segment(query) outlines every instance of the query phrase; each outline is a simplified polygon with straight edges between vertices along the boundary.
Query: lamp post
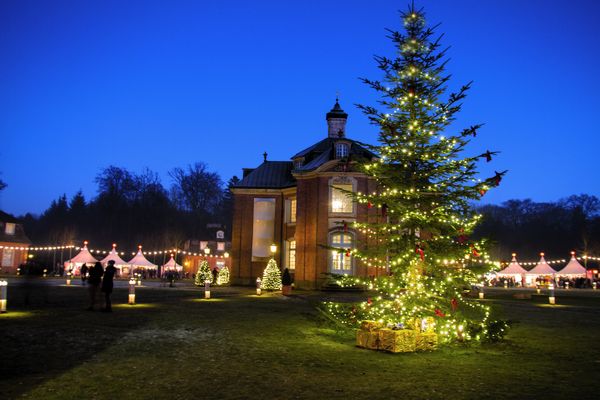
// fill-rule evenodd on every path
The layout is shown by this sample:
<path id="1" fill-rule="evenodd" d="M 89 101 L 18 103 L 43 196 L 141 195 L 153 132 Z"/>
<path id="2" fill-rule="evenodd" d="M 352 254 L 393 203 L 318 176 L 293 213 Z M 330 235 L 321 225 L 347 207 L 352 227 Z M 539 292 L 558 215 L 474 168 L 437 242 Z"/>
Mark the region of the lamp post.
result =
<path id="1" fill-rule="evenodd" d="M 210 289 L 211 280 L 210 279 L 206 279 L 204 283 L 204 298 L 206 299 L 210 299 L 211 296 Z"/>
<path id="2" fill-rule="evenodd" d="M 270 249 L 272 256 L 273 259 L 275 256 L 276 251 L 277 253 L 277 245 L 273 243 L 273 244 L 270 245 Z"/>
<path id="3" fill-rule="evenodd" d="M 549 304 L 555 305 L 555 289 L 554 284 L 551 283 L 549 286 Z"/>
<path id="4" fill-rule="evenodd" d="M 479 299 L 484 299 L 485 295 L 484 292 L 484 288 L 485 282 L 482 282 L 481 285 L 479 293 Z"/>
<path id="5" fill-rule="evenodd" d="M 592 284 L 592 286 L 593 290 L 597 290 L 597 283 L 595 280 Z"/>
<path id="6" fill-rule="evenodd" d="M 256 293 L 259 297 L 261 294 L 261 285 L 262 281 L 260 277 L 259 276 L 256 280 Z"/>
<path id="7" fill-rule="evenodd" d="M 130 305 L 134 305 L 135 303 L 135 287 L 136 281 L 132 278 L 130 278 L 129 283 L 129 287 L 128 304 Z"/>
<path id="8" fill-rule="evenodd" d="M 72 273 L 70 269 L 67 273 L 66 285 L 69 286 L 71 285 L 71 277 Z"/>
<path id="9" fill-rule="evenodd" d="M 0 283 L 0 313 L 6 313 L 7 303 L 7 288 L 8 282 L 5 280 L 1 280 Z"/>

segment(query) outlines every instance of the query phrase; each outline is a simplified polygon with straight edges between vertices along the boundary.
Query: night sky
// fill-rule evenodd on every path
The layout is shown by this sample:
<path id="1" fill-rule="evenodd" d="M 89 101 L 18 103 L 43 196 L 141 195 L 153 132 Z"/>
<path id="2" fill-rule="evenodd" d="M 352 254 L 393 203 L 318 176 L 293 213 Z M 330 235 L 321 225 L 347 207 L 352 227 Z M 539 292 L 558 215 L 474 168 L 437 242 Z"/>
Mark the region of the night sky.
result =
<path id="1" fill-rule="evenodd" d="M 17 215 L 43 212 L 52 200 L 65 193 L 69 198 L 81 188 L 88 199 L 96 195 L 95 175 L 108 164 L 140 172 L 146 167 L 159 173 L 165 186 L 170 186 L 168 170 L 203 160 L 226 181 L 245 167 L 257 167 L 265 150 L 271 160 L 284 160 L 327 135 L 325 116 L 339 91 L 342 108 L 349 113 L 348 137 L 374 143 L 378 132 L 356 108 L 355 103 L 374 103 L 374 93 L 359 81 L 358 77 L 380 78 L 372 55 L 393 55 L 384 28 L 401 29 L 398 10 L 406 8 L 407 1 L 138 1 L 48 1 L 2 0 L 0 4 L 0 176 L 9 186 L 0 193 L 0 209 Z M 600 195 L 598 167 L 599 129 L 600 1 L 501 0 L 422 0 L 430 23 L 443 23 L 437 32 L 445 33 L 443 44 L 450 46 L 448 69 L 453 89 L 473 79 L 474 86 L 454 129 L 482 122 L 486 123 L 468 154 L 477 154 L 488 149 L 502 151 L 498 158 L 482 168 L 482 179 L 491 175 L 494 170 L 510 170 L 500 187 L 483 197 L 486 202 L 498 203 L 516 197 L 550 202 L 579 192 Z"/>

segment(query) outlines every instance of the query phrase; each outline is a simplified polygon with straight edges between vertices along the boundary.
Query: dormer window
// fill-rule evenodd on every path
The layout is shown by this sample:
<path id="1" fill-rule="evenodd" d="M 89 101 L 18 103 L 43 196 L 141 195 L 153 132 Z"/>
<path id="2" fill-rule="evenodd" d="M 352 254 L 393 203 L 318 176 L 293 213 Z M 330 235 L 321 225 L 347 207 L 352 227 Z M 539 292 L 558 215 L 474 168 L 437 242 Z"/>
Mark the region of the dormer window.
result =
<path id="1" fill-rule="evenodd" d="M 346 143 L 337 143 L 335 146 L 335 155 L 336 159 L 339 159 L 347 157 L 349 153 L 349 145 Z"/>
<path id="2" fill-rule="evenodd" d="M 303 163 L 303 158 L 298 158 L 293 161 L 294 165 L 294 169 L 300 169 L 302 167 Z"/>
<path id="3" fill-rule="evenodd" d="M 5 234 L 8 235 L 15 235 L 15 232 L 16 224 L 12 223 L 6 223 L 5 228 Z"/>

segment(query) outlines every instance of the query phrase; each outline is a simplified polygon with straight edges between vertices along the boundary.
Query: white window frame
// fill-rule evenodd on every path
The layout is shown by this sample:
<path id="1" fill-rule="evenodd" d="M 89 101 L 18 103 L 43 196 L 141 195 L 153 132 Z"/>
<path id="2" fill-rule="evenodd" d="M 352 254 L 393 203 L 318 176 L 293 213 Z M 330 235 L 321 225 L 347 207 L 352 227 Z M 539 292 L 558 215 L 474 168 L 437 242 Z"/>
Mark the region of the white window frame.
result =
<path id="1" fill-rule="evenodd" d="M 342 143 L 336 143 L 335 146 L 335 157 L 336 159 L 340 159 L 348 156 L 349 154 L 349 144 L 344 142 L 340 142 Z"/>
<path id="2" fill-rule="evenodd" d="M 355 238 L 353 233 L 340 231 L 334 231 L 330 233 L 329 240 L 330 247 L 335 247 L 339 249 L 344 249 L 341 251 L 334 249 L 330 250 L 329 261 L 329 269 L 331 273 L 338 274 L 345 274 L 352 275 L 354 270 L 354 260 L 352 256 L 346 256 L 346 249 L 352 249 L 354 244 Z M 340 241 L 334 243 L 334 238 L 338 236 L 342 237 Z M 347 236 L 350 240 L 349 241 L 345 240 Z M 342 268 L 338 268 L 341 263 Z"/>
<path id="3" fill-rule="evenodd" d="M 225 242 L 217 242 L 217 251 L 224 251 L 225 249 Z"/>
<path id="4" fill-rule="evenodd" d="M 355 193 L 355 186 L 353 182 L 333 182 L 330 187 L 330 213 L 335 214 L 354 214 L 355 210 L 355 203 L 353 197 L 342 190 L 349 190 Z"/>
<path id="5" fill-rule="evenodd" d="M 297 244 L 295 240 L 296 239 L 290 239 L 285 242 L 286 249 L 285 264 L 285 266 L 291 271 L 295 271 L 296 266 Z"/>
<path id="6" fill-rule="evenodd" d="M 287 200 L 286 198 L 285 209 L 285 214 L 286 212 L 285 219 L 286 223 L 288 223 L 292 224 L 296 223 L 297 217 L 297 199 L 295 198 L 288 198 Z"/>

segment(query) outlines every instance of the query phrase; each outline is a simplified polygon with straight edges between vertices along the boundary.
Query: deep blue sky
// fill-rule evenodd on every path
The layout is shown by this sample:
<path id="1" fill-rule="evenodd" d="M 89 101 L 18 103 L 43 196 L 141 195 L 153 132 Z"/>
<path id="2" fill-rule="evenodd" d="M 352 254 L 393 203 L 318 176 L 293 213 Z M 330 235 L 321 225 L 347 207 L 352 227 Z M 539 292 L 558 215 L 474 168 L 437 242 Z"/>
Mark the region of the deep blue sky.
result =
<path id="1" fill-rule="evenodd" d="M 372 103 L 374 94 L 356 78 L 380 76 L 372 56 L 393 54 L 383 28 L 401 28 L 397 11 L 406 7 L 407 1 L 141 1 L 47 1 L 5 0 L 0 2 L 0 175 L 10 186 L 0 193 L 0 208 L 10 213 L 41 212 L 63 192 L 70 197 L 81 188 L 88 199 L 96 194 L 94 178 L 103 167 L 113 164 L 139 173 L 145 166 L 159 173 L 169 187 L 168 170 L 202 160 L 226 180 L 246 167 L 257 166 L 266 150 L 271 160 L 282 160 L 326 136 L 325 113 L 332 107 L 337 90 L 349 115 L 348 136 L 373 143 L 377 132 L 357 110 L 354 103 Z M 555 1 L 547 0 L 422 0 L 430 23 L 443 23 L 439 29 L 450 48 L 448 69 L 453 75 L 453 88 L 473 79 L 474 85 L 455 129 L 477 122 L 486 123 L 470 152 L 492 149 L 503 152 L 491 165 L 484 165 L 484 178 L 494 170 L 511 170 L 500 187 L 486 195 L 484 201 L 497 203 L 514 197 L 546 201 L 582 192 L 600 195 L 597 152 L 600 143 L 597 119 L 600 108 L 600 45 L 600 2 L 588 0 Z"/>

